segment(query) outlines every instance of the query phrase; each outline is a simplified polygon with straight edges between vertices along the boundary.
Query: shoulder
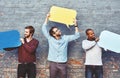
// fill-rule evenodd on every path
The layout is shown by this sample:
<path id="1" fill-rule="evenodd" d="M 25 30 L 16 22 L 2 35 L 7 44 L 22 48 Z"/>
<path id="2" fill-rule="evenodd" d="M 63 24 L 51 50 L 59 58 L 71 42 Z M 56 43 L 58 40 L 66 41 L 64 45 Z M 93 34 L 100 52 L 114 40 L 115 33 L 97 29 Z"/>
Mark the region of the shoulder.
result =
<path id="1" fill-rule="evenodd" d="M 68 35 L 62 35 L 61 37 L 63 38 L 67 36 Z"/>
<path id="2" fill-rule="evenodd" d="M 90 41 L 86 39 L 82 41 L 82 44 L 88 44 L 93 42 L 91 41 Z"/>
<path id="3" fill-rule="evenodd" d="M 88 42 L 88 40 L 86 39 L 81 42 Z"/>
<path id="4" fill-rule="evenodd" d="M 39 41 L 37 39 L 33 38 L 33 42 L 35 42 L 39 43 Z"/>
<path id="5" fill-rule="evenodd" d="M 62 34 L 61 39 L 64 39 L 64 41 L 67 37 L 67 35 L 63 35 Z"/>

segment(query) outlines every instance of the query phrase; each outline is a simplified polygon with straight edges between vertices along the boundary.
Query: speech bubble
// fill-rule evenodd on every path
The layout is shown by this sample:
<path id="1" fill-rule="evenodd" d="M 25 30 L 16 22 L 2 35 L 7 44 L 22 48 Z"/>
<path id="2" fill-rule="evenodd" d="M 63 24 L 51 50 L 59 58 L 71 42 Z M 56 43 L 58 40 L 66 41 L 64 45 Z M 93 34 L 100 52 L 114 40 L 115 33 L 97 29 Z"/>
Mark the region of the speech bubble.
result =
<path id="1" fill-rule="evenodd" d="M 77 12 L 75 10 L 71 9 L 64 8 L 55 6 L 52 6 L 50 10 L 50 16 L 49 20 L 52 21 L 62 23 L 67 25 L 68 28 L 70 26 L 68 25 L 73 25 L 74 23 L 73 24 L 74 19 L 76 19 Z"/>
<path id="2" fill-rule="evenodd" d="M 1 50 L 5 48 L 10 48 L 17 47 L 21 45 L 20 36 L 19 32 L 16 30 L 12 30 L 8 31 L 0 32 L 0 48 Z"/>
<path id="3" fill-rule="evenodd" d="M 98 43 L 99 46 L 106 49 L 119 53 L 120 53 L 120 35 L 106 30 L 102 31 L 99 38 L 100 38 L 100 39 Z"/>

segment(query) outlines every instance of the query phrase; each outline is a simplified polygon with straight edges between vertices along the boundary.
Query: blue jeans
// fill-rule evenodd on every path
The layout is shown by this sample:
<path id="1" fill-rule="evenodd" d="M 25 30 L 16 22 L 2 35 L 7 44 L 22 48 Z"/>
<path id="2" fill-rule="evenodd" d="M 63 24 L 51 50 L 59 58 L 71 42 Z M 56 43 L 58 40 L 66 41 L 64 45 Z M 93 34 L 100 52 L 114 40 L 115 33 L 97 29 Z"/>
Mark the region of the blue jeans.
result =
<path id="1" fill-rule="evenodd" d="M 96 66 L 90 65 L 86 65 L 85 68 L 85 77 L 88 78 L 103 78 L 103 67 L 101 66 Z"/>

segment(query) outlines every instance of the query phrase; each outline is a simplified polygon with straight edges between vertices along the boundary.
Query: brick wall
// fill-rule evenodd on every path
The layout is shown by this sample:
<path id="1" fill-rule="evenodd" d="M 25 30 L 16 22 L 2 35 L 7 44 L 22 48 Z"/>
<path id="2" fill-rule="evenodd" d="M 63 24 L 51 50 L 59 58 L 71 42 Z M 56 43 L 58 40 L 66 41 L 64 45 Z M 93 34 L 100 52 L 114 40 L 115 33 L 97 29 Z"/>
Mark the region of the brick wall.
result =
<path id="1" fill-rule="evenodd" d="M 81 47 L 81 41 L 86 38 L 84 33 L 85 29 L 90 28 L 94 29 L 96 33 L 97 36 L 99 36 L 100 32 L 104 30 L 107 30 L 120 34 L 120 21 L 119 23 L 120 17 L 120 5 L 119 7 L 120 0 L 63 0 L 15 0 L 0 0 L 0 31 L 5 31 L 15 29 L 19 31 L 21 35 L 21 37 L 23 37 L 24 31 L 24 27 L 28 25 L 32 25 L 35 27 L 36 31 L 34 37 L 38 39 L 40 43 L 38 48 L 37 51 L 37 69 L 38 73 L 37 74 L 37 78 L 49 78 L 49 68 L 48 70 L 49 65 L 48 61 L 45 59 L 47 59 L 48 49 L 48 45 L 47 41 L 43 35 L 41 31 L 41 27 L 43 23 L 47 13 L 48 13 L 51 6 L 54 5 L 58 6 L 77 10 L 78 13 L 77 16 L 79 27 L 83 32 L 81 34 L 81 38 L 77 40 L 73 41 L 69 43 L 68 52 L 68 77 L 71 78 L 84 78 L 84 53 Z M 0 78 L 16 78 L 17 58 L 17 50 L 15 50 L 10 52 L 2 51 L 1 49 L 1 52 L 5 52 L 5 53 L 4 57 L 0 57 Z M 104 75 L 104 78 L 120 78 L 120 68 L 119 70 L 120 64 L 120 54 L 109 51 L 105 52 L 103 50 Z M 49 23 L 50 27 L 54 25 L 59 25 L 59 27 L 62 31 L 63 33 L 68 34 L 73 34 L 74 32 L 74 28 L 72 27 L 69 29 L 65 27 L 65 25 L 60 24 L 51 22 Z"/>

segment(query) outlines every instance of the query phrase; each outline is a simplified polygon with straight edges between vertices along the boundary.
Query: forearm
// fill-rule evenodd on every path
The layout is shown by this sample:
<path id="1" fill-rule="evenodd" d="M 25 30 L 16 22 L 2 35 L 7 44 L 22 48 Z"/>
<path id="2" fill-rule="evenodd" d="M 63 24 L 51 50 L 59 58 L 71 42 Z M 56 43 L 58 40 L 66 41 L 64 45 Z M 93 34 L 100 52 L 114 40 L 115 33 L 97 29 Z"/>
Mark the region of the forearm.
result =
<path id="1" fill-rule="evenodd" d="M 48 19 L 50 18 L 46 17 L 43 25 L 42 28 L 43 34 L 45 30 L 46 31 L 47 31 L 46 28 L 48 21 Z"/>
<path id="2" fill-rule="evenodd" d="M 78 26 L 75 26 L 75 32 L 79 32 L 79 30 Z"/>
<path id="3" fill-rule="evenodd" d="M 87 51 L 93 48 L 96 44 L 93 45 L 89 47 L 90 48 L 84 49 Z"/>
<path id="4" fill-rule="evenodd" d="M 49 32 L 47 30 L 47 26 L 46 28 L 48 21 L 48 20 L 50 16 L 48 13 L 45 19 L 45 21 L 42 27 L 42 31 L 44 35 L 47 39 L 50 38 Z"/>
<path id="5" fill-rule="evenodd" d="M 88 50 L 92 49 L 96 44 L 96 42 L 94 41 L 90 42 L 83 42 L 82 45 L 83 49 L 87 51 Z"/>
<path id="6" fill-rule="evenodd" d="M 37 42 L 31 45 L 25 44 L 27 43 L 23 44 L 23 45 L 27 53 L 28 52 L 29 53 L 33 53 L 37 48 L 39 43 Z"/>
<path id="7" fill-rule="evenodd" d="M 48 13 L 45 19 L 45 22 L 43 23 L 47 24 L 50 16 L 50 14 Z"/>
<path id="8" fill-rule="evenodd" d="M 50 18 L 46 17 L 44 24 L 47 24 L 48 23 L 48 19 Z"/>
<path id="9" fill-rule="evenodd" d="M 79 32 L 78 24 L 76 18 L 74 21 L 75 32 Z"/>
<path id="10" fill-rule="evenodd" d="M 47 39 L 50 38 L 49 32 L 47 30 L 47 24 L 45 22 L 42 27 L 42 31 L 44 35 Z"/>

